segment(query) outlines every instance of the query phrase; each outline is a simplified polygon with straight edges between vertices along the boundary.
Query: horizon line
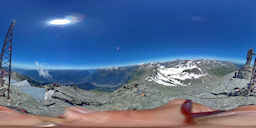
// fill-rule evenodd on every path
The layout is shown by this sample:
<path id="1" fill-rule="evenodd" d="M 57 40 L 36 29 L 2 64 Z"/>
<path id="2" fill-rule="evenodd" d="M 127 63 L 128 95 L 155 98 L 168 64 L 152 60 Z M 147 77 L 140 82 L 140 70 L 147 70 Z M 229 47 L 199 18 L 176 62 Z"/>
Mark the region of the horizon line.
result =
<path id="1" fill-rule="evenodd" d="M 123 67 L 140 65 L 152 63 L 160 63 L 173 61 L 178 60 L 197 60 L 204 59 L 213 60 L 228 61 L 232 62 L 236 64 L 242 64 L 244 60 L 232 58 L 214 57 L 205 57 L 201 56 L 197 57 L 190 57 L 186 56 L 188 57 L 171 57 L 173 58 L 168 57 L 160 59 L 150 60 L 146 60 L 142 62 L 131 62 L 126 64 L 114 65 L 98 66 L 94 67 L 86 66 L 72 66 L 54 65 L 49 66 L 48 63 L 46 67 L 46 65 L 40 65 L 40 67 L 39 67 L 35 64 L 29 64 L 17 62 L 13 64 L 13 68 L 24 69 L 31 70 L 35 70 L 39 68 L 41 68 L 49 70 L 88 70 L 105 69 L 109 69 L 119 67 Z"/>

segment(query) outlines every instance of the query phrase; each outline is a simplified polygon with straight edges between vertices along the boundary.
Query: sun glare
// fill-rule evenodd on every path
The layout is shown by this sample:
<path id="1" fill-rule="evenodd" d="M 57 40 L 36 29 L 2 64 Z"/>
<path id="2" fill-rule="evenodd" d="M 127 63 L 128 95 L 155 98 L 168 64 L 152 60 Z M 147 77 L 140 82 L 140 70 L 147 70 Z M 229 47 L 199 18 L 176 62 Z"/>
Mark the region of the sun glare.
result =
<path id="1" fill-rule="evenodd" d="M 67 19 L 56 19 L 49 21 L 48 24 L 53 25 L 66 25 L 71 23 L 71 21 Z"/>

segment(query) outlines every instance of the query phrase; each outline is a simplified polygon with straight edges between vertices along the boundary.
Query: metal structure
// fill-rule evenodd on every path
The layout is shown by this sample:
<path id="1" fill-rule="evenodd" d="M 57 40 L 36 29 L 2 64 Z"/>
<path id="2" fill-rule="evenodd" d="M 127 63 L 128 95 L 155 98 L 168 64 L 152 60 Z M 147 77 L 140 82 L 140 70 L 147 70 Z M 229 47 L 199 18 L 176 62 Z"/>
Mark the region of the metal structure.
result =
<path id="1" fill-rule="evenodd" d="M 247 54 L 247 60 L 245 65 L 250 66 L 251 64 L 252 59 L 253 55 L 256 55 L 253 51 L 253 49 L 249 49 L 248 53 Z"/>
<path id="2" fill-rule="evenodd" d="M 255 58 L 252 70 L 251 73 L 252 71 L 250 82 L 248 87 L 249 91 L 250 92 L 251 92 L 255 89 L 256 83 L 256 58 Z M 256 55 L 253 51 L 253 49 L 249 49 L 248 53 L 247 54 L 247 60 L 245 65 L 248 66 L 252 65 L 251 64 L 251 61 L 253 56 Z"/>
<path id="3" fill-rule="evenodd" d="M 253 90 L 256 84 L 256 57 L 255 59 L 252 71 L 252 73 L 249 85 L 248 89 L 251 91 Z"/>
<path id="4" fill-rule="evenodd" d="M 254 49 L 249 49 L 247 53 L 246 60 L 246 61 L 245 65 L 238 70 L 238 72 L 235 72 L 234 76 L 233 77 L 233 78 L 246 79 L 250 80 L 252 76 L 253 71 L 251 67 L 251 64 L 253 56 L 254 56 L 256 55 L 253 50 Z"/>
<path id="5" fill-rule="evenodd" d="M 7 76 L 8 82 L 7 94 L 7 98 L 10 99 L 10 88 L 11 78 L 12 66 L 11 68 L 12 60 L 12 47 L 13 37 L 13 33 L 16 22 L 14 19 L 11 24 L 5 37 L 5 38 L 2 49 L 1 48 L 0 59 L 0 78 L 1 86 L 3 87 L 4 85 L 6 76 Z"/>

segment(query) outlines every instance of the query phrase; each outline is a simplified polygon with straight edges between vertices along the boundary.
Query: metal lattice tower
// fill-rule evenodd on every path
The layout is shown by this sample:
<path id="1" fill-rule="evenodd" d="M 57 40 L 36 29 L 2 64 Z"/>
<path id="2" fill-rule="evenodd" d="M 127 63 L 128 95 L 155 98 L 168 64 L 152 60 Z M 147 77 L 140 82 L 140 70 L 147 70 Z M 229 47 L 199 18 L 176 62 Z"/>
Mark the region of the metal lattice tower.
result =
<path id="1" fill-rule="evenodd" d="M 256 57 L 254 63 L 253 67 L 250 81 L 249 85 L 248 89 L 249 87 L 249 90 L 252 90 L 254 88 L 256 81 Z"/>
<path id="2" fill-rule="evenodd" d="M 5 38 L 1 52 L 0 57 L 0 83 L 3 88 L 5 82 L 5 78 L 7 78 L 8 82 L 7 95 L 8 100 L 10 97 L 10 88 L 12 67 L 11 68 L 12 60 L 12 49 L 13 33 L 16 22 L 14 19 L 11 24 L 5 37 Z"/>

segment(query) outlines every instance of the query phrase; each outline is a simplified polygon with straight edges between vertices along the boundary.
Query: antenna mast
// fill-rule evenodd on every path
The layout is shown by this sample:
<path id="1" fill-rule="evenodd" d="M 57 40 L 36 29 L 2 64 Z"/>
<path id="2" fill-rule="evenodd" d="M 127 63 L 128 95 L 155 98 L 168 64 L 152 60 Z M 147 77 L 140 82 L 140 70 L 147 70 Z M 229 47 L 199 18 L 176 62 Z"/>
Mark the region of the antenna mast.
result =
<path id="1" fill-rule="evenodd" d="M 1 52 L 0 57 L 0 83 L 3 88 L 4 84 L 4 77 L 7 76 L 8 78 L 8 87 L 7 91 L 8 93 L 7 98 L 10 99 L 10 88 L 12 67 L 11 68 L 12 60 L 12 49 L 13 33 L 16 22 L 14 19 L 11 23 L 11 24 L 5 37 L 5 38 Z"/>

